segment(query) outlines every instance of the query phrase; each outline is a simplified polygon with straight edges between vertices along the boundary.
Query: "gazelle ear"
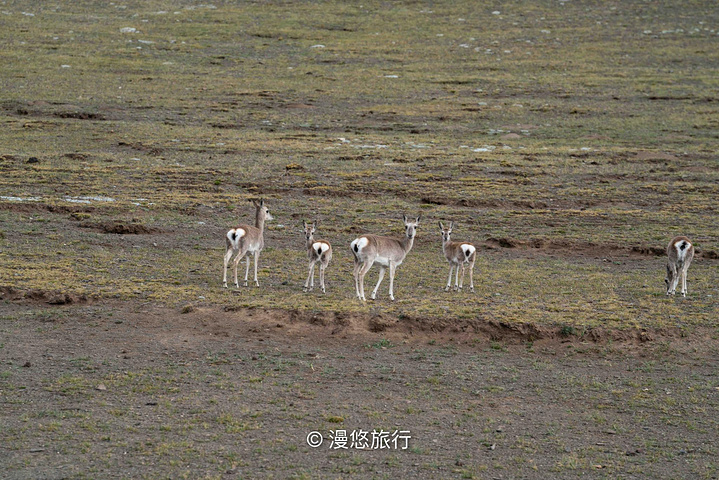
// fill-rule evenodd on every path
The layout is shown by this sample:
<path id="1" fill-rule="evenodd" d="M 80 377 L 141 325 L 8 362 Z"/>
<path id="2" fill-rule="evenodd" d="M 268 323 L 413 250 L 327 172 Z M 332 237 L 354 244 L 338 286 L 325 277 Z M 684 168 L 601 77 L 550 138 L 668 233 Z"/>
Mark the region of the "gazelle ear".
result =
<path id="1" fill-rule="evenodd" d="M 421 218 L 421 213 L 418 217 L 417 215 L 416 221 L 417 225 L 419 223 Z"/>
<path id="2" fill-rule="evenodd" d="M 403 214 L 403 221 L 406 225 L 407 221 L 407 217 L 406 214 Z"/>
<path id="3" fill-rule="evenodd" d="M 307 229 L 307 223 L 304 219 L 303 221 L 303 228 L 306 229 Z"/>
<path id="4" fill-rule="evenodd" d="M 260 203 L 259 204 L 260 206 L 264 206 L 264 199 L 260 199 Z"/>
<path id="5" fill-rule="evenodd" d="M 453 221 L 451 221 L 449 227 L 450 232 L 453 228 Z"/>
<path id="6" fill-rule="evenodd" d="M 442 231 L 444 231 L 444 229 L 443 225 L 441 221 L 438 222 L 441 232 Z"/>
<path id="7" fill-rule="evenodd" d="M 250 199 L 249 201 L 256 207 L 258 207 L 259 206 L 256 200 L 254 199 Z"/>

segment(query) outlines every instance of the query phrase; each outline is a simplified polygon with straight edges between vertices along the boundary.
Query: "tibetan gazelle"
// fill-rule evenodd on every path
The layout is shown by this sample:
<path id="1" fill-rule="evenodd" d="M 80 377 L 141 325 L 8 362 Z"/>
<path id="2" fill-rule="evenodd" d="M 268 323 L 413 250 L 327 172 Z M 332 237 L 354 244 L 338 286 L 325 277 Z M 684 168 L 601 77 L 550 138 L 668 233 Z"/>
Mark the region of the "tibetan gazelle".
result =
<path id="1" fill-rule="evenodd" d="M 667 271 L 665 282 L 667 288 L 666 295 L 674 295 L 679 281 L 681 278 L 681 294 L 686 297 L 687 289 L 687 272 L 694 256 L 694 247 L 688 238 L 684 236 L 677 236 L 671 240 L 667 248 L 668 261 L 666 269 Z"/>
<path id="2" fill-rule="evenodd" d="M 439 225 L 442 236 L 442 245 L 444 256 L 450 264 L 448 281 L 445 290 L 451 289 L 451 284 L 453 269 L 455 269 L 455 283 L 454 290 L 462 290 L 466 265 L 469 269 L 470 285 L 471 292 L 474 292 L 473 278 L 473 272 L 476 256 L 476 247 L 470 243 L 464 242 L 453 242 L 449 239 L 453 229 L 453 222 L 450 222 L 449 227 L 445 228 L 441 221 Z M 458 275 L 461 267 L 461 277 Z"/>
<path id="3" fill-rule="evenodd" d="M 255 226 L 246 225 L 242 224 L 228 231 L 226 235 L 226 252 L 224 258 L 223 285 L 227 289 L 227 272 L 228 264 L 233 254 L 237 252 L 234 262 L 234 285 L 239 288 L 238 277 L 237 271 L 239 262 L 246 256 L 246 270 L 244 282 L 244 286 L 248 286 L 248 278 L 250 262 L 249 252 L 254 255 L 254 279 L 256 286 L 259 286 L 257 274 L 259 256 L 264 246 L 264 227 L 265 221 L 274 220 L 262 198 L 259 203 L 254 200 L 252 202 L 256 209 L 256 215 Z"/>
<path id="4" fill-rule="evenodd" d="M 332 258 L 332 248 L 330 243 L 325 240 L 314 240 L 314 234 L 319 223 L 319 220 L 309 224 L 303 220 L 304 231 L 309 262 L 309 271 L 307 279 L 304 286 L 304 291 L 311 291 L 314 287 L 314 276 L 315 264 L 319 262 L 319 274 L 320 286 L 323 293 L 326 293 L 325 284 L 325 270 Z"/>
<path id="5" fill-rule="evenodd" d="M 351 249 L 354 256 L 354 277 L 357 297 L 362 301 L 366 301 L 364 290 L 364 277 L 373 264 L 378 264 L 380 269 L 378 282 L 371 295 L 372 300 L 376 298 L 376 294 L 388 267 L 390 275 L 389 298 L 394 301 L 393 289 L 394 279 L 396 269 L 403 261 L 413 245 L 416 229 L 420 221 L 421 215 L 412 221 L 408 220 L 405 214 L 403 218 L 405 229 L 405 236 L 402 240 L 383 236 L 368 234 L 359 237 L 351 242 Z"/>

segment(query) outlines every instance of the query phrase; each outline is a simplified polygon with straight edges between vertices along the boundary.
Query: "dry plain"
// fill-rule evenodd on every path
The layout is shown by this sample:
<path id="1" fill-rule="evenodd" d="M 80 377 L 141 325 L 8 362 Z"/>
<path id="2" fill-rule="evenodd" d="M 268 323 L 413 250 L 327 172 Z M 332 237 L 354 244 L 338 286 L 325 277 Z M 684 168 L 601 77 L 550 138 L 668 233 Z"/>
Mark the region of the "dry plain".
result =
<path id="1" fill-rule="evenodd" d="M 719 387 L 717 340 L 718 224 L 719 12 L 713 2 L 628 1 L 450 2 L 151 2 L 0 2 L 0 172 L 0 469 L 7 478 L 705 478 L 717 478 L 716 440 Z M 350 241 L 365 232 L 402 236 L 402 214 L 423 216 L 414 247 L 397 273 L 394 303 L 387 298 L 387 279 L 374 302 L 354 299 Z M 224 233 L 239 222 L 252 222 L 251 199 L 264 198 L 273 213 L 260 262 L 260 288 L 222 289 Z M 454 239 L 477 244 L 476 292 L 447 292 L 438 221 L 455 221 Z M 301 224 L 320 217 L 319 235 L 335 245 L 326 294 L 302 292 L 306 266 Z M 687 234 L 698 246 L 686 298 L 664 296 L 664 245 L 676 234 Z M 330 448 L 330 436 L 342 431 L 411 431 L 407 448 Z M 314 430 L 324 435 L 323 446 L 310 448 L 305 437 Z"/>

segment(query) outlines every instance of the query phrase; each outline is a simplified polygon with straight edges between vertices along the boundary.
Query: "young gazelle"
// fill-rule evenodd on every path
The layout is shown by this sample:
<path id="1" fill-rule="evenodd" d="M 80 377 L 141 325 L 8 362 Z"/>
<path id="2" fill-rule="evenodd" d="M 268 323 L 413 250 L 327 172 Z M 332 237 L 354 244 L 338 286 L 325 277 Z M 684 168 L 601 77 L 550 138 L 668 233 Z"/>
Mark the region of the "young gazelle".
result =
<path id="1" fill-rule="evenodd" d="M 243 257 L 247 255 L 244 286 L 248 286 L 248 278 L 250 262 L 250 257 L 248 253 L 254 254 L 254 279 L 256 286 L 259 286 L 257 274 L 259 256 L 264 246 L 264 225 L 266 220 L 274 220 L 262 199 L 259 203 L 252 199 L 252 202 L 256 209 L 256 215 L 255 226 L 246 225 L 242 224 L 228 231 L 226 235 L 226 251 L 224 258 L 223 287 L 227 288 L 227 270 L 228 264 L 234 252 L 238 252 L 234 260 L 234 285 L 239 288 L 237 272 L 239 263 Z"/>
<path id="2" fill-rule="evenodd" d="M 304 286 L 304 291 L 311 291 L 314 287 L 314 274 L 315 264 L 319 261 L 320 283 L 322 292 L 325 293 L 325 270 L 332 258 L 332 248 L 330 243 L 325 240 L 314 240 L 314 233 L 319 223 L 318 220 L 313 223 L 308 224 L 307 222 L 303 221 L 304 230 L 309 261 L 309 273 Z"/>
<path id="3" fill-rule="evenodd" d="M 687 289 L 686 277 L 688 269 L 693 259 L 694 253 L 694 247 L 688 238 L 684 236 L 679 236 L 672 239 L 667 247 L 668 263 L 666 268 L 667 272 L 665 283 L 667 288 L 666 295 L 674 295 L 680 278 L 682 282 L 681 291 L 682 295 L 686 297 Z"/>
<path id="4" fill-rule="evenodd" d="M 416 229 L 420 221 L 421 215 L 413 221 L 409 221 L 404 214 L 403 219 L 406 231 L 405 238 L 400 240 L 388 237 L 369 234 L 361 236 L 351 242 L 351 249 L 354 256 L 354 274 L 356 293 L 360 300 L 366 301 L 364 290 L 364 277 L 373 264 L 378 264 L 380 269 L 378 282 L 371 295 L 371 299 L 374 299 L 385 274 L 385 270 L 389 268 L 390 277 L 389 294 L 390 299 L 394 301 L 393 286 L 396 267 L 401 264 L 413 245 Z"/>
<path id="5" fill-rule="evenodd" d="M 465 268 L 468 264 L 470 277 L 470 290 L 474 293 L 473 278 L 473 272 L 476 256 L 476 247 L 470 243 L 464 242 L 453 242 L 449 239 L 453 228 L 453 222 L 450 222 L 449 227 L 446 229 L 440 221 L 439 226 L 441 231 L 443 252 L 450 265 L 448 281 L 445 290 L 449 290 L 451 286 L 452 275 L 453 269 L 456 269 L 455 276 L 455 290 L 461 290 L 463 286 L 463 281 L 465 273 Z M 460 265 L 462 273 L 460 279 L 459 275 Z"/>

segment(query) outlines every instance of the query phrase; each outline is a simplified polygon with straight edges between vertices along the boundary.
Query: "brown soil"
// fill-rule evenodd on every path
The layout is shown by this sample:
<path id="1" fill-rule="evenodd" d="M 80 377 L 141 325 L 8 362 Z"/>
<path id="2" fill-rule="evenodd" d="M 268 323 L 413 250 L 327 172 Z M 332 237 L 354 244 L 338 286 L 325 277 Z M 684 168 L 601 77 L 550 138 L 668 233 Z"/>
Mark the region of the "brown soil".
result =
<path id="1" fill-rule="evenodd" d="M 428 319 L 242 308 L 228 309 L 188 306 L 176 311 L 147 303 L 96 300 L 55 292 L 22 291 L 4 288 L 2 316 L 19 320 L 5 323 L 0 348 L 0 389 L 4 419 L 0 445 L 0 461 L 7 467 L 4 478 L 137 478 L 141 477 L 314 478 L 577 478 L 617 478 L 631 476 L 690 478 L 714 461 L 719 361 L 710 332 L 695 331 L 690 339 L 669 331 L 614 332 L 595 329 L 582 336 L 532 325 L 507 325 L 489 320 L 448 324 Z M 410 431 L 409 449 L 332 449 L 331 437 L 339 431 Z M 306 438 L 314 430 L 326 439 L 320 448 L 309 448 Z M 107 450 L 104 444 L 124 445 Z"/>

